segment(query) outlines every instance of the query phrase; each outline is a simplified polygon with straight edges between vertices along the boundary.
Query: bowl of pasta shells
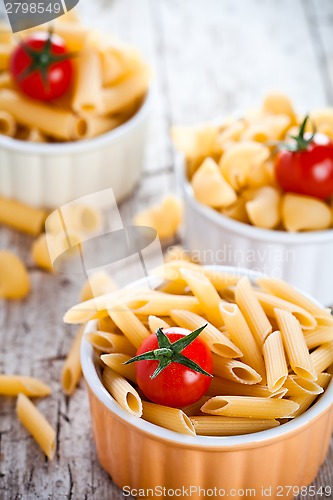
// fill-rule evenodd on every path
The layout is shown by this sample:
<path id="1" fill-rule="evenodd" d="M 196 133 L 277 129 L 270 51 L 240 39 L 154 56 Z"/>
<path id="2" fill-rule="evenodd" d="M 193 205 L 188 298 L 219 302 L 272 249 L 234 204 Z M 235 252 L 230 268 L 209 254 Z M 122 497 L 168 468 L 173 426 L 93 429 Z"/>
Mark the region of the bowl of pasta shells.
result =
<path id="1" fill-rule="evenodd" d="M 1 30 L 0 91 L 0 195 L 34 206 L 49 208 L 54 208 L 85 195 L 112 187 L 117 200 L 121 200 L 131 192 L 141 176 L 147 124 L 150 107 L 149 81 L 151 73 L 138 51 L 110 36 L 85 28 L 74 14 L 68 13 L 54 23 L 20 33 L 20 38 L 16 38 L 5 26 Z"/>
<path id="2" fill-rule="evenodd" d="M 120 488 L 126 486 L 136 490 L 163 487 L 169 490 L 192 488 L 193 497 L 200 498 L 195 488 L 212 489 L 228 492 L 249 488 L 256 491 L 255 498 L 264 498 L 264 488 L 271 488 L 273 497 L 291 498 L 299 494 L 300 488 L 312 482 L 326 456 L 333 427 L 332 385 L 333 343 L 333 319 L 330 312 L 313 299 L 284 282 L 247 270 L 218 266 L 202 266 L 186 261 L 170 261 L 154 271 L 148 280 L 141 280 L 123 290 L 102 295 L 71 308 L 64 317 L 66 323 L 87 323 L 81 349 L 81 362 L 88 389 L 94 438 L 100 463 Z"/>
<path id="3" fill-rule="evenodd" d="M 289 98 L 277 92 L 272 92 L 265 97 L 260 108 L 208 124 L 189 127 L 174 127 L 172 134 L 178 153 L 177 169 L 185 203 L 184 237 L 186 247 L 195 253 L 198 260 L 205 264 L 225 264 L 244 267 L 283 279 L 309 293 L 325 305 L 333 303 L 333 290 L 330 277 L 333 272 L 333 265 L 329 257 L 333 250 L 333 108 L 327 108 L 310 111 L 309 116 L 297 115 Z"/>

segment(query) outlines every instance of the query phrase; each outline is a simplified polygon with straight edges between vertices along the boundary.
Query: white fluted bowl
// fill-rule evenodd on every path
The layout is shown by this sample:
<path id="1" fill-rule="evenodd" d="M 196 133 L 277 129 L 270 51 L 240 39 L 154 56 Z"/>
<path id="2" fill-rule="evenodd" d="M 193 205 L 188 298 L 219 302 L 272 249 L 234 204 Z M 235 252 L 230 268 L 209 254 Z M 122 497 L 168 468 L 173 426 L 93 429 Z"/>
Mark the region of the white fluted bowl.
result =
<path id="1" fill-rule="evenodd" d="M 149 92 L 143 104 L 134 116 L 129 120 L 115 129 L 95 138 L 74 142 L 57 144 L 33 143 L 19 140 L 0 135 L 0 195 L 14 199 L 32 206 L 43 207 L 53 209 L 83 196 L 109 188 L 113 189 L 115 197 L 118 202 L 128 196 L 138 182 L 142 173 L 144 149 L 149 112 L 151 105 L 151 96 Z"/>
<path id="2" fill-rule="evenodd" d="M 194 195 L 192 187 L 187 178 L 185 160 L 182 155 L 178 155 L 177 162 L 177 172 L 184 200 L 185 209 L 184 224 L 184 239 L 185 247 L 195 253 L 203 264 L 216 265 L 224 264 L 253 270 L 277 278 L 281 278 L 305 292 L 316 298 L 319 302 L 328 306 L 333 304 L 333 230 L 311 231 L 304 233 L 290 233 L 282 231 L 263 229 L 236 221 L 197 201 Z"/>

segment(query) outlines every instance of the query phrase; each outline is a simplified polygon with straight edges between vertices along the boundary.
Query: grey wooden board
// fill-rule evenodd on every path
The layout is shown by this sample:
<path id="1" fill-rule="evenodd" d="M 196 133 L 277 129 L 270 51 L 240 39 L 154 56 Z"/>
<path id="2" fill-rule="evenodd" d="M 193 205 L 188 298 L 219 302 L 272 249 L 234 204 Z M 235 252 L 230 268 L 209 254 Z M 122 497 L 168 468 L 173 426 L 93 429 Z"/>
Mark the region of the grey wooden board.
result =
<path id="1" fill-rule="evenodd" d="M 144 175 L 139 187 L 121 208 L 124 223 L 128 223 L 137 209 L 157 200 L 164 193 L 174 189 L 173 156 L 168 130 L 172 123 L 193 123 L 259 104 L 262 95 L 273 88 L 281 89 L 290 95 L 301 110 L 333 103 L 333 1 L 327 0 L 190 0 L 81 0 L 80 9 L 85 20 L 96 27 L 115 34 L 139 47 L 152 66 L 154 73 L 154 101 Z M 15 402 L 9 398 L 0 398 L 0 500 L 16 499 L 121 499 L 122 495 L 98 464 L 91 434 L 86 390 L 83 381 L 73 397 L 68 400 L 62 394 L 59 385 L 59 376 L 64 358 L 76 329 L 63 325 L 61 319 L 67 307 L 76 302 L 83 278 L 70 276 L 51 276 L 34 268 L 29 258 L 29 251 L 32 240 L 3 228 L 0 232 L 0 248 L 12 249 L 24 258 L 30 267 L 33 286 L 33 291 L 26 301 L 17 303 L 0 303 L 0 372 L 26 374 L 40 377 L 50 383 L 54 391 L 52 397 L 39 401 L 38 406 L 58 431 L 58 448 L 55 460 L 50 464 L 14 417 Z M 333 446 L 315 482 L 316 487 L 333 485 Z M 318 495 L 304 498 L 323 499 Z"/>

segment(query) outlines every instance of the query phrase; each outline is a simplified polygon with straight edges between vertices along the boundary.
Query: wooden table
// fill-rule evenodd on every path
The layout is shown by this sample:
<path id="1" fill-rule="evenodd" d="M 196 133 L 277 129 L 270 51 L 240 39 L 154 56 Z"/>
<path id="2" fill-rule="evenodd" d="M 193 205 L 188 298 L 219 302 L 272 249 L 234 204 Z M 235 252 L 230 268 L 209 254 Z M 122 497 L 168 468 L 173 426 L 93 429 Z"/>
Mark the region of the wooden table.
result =
<path id="1" fill-rule="evenodd" d="M 121 206 L 124 223 L 128 223 L 137 209 L 157 199 L 175 186 L 172 149 L 168 132 L 171 124 L 197 122 L 239 109 L 258 105 L 265 91 L 277 88 L 288 93 L 302 111 L 333 102 L 333 0 L 81 0 L 80 7 L 84 19 L 102 29 L 119 35 L 124 39 L 137 45 L 149 60 L 155 72 L 154 95 L 154 108 L 151 122 L 150 139 L 145 162 L 145 174 L 139 187 L 130 199 Z M 0 248 L 9 248 L 21 255 L 29 265 L 34 290 L 25 302 L 0 303 L 0 373 L 15 372 L 40 377 L 52 384 L 53 396 L 39 402 L 38 406 L 57 430 L 57 453 L 54 462 L 48 462 L 14 416 L 15 401 L 9 398 L 0 400 L 0 498 L 4 500 L 19 499 L 121 499 L 122 495 L 98 464 L 91 432 L 86 390 L 83 382 L 71 399 L 64 398 L 59 385 L 59 375 L 75 329 L 62 324 L 62 316 L 68 306 L 76 302 L 82 281 L 69 276 L 51 276 L 33 267 L 29 255 L 31 239 L 3 228 L 0 232 Z M 316 486 L 333 485 L 333 447 L 315 482 Z M 307 498 L 322 499 L 321 495 Z"/>

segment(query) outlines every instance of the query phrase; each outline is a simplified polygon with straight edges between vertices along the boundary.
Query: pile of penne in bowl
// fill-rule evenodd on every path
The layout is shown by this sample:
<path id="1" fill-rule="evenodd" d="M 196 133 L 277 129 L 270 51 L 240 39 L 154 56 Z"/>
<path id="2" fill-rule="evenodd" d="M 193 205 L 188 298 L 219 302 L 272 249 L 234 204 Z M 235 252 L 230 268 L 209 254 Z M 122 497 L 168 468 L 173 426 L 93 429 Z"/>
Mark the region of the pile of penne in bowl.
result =
<path id="1" fill-rule="evenodd" d="M 250 280 L 246 275 L 228 272 L 228 268 L 202 267 L 191 262 L 174 260 L 153 272 L 163 283 L 155 290 L 131 288 L 102 295 L 73 307 L 65 315 L 65 322 L 75 324 L 96 320 L 96 326 L 87 330 L 85 337 L 93 346 L 102 368 L 101 380 L 113 399 L 130 414 L 159 426 L 187 435 L 224 436 L 248 434 L 278 427 L 303 414 L 326 390 L 331 380 L 333 360 L 333 318 L 328 309 L 324 309 L 285 282 L 265 277 Z M 159 328 L 178 326 L 192 331 L 207 324 L 200 335 L 213 355 L 213 377 L 206 394 L 188 407 L 173 408 L 149 402 L 137 385 L 135 364 L 123 364 L 132 357 L 145 339 Z"/>

